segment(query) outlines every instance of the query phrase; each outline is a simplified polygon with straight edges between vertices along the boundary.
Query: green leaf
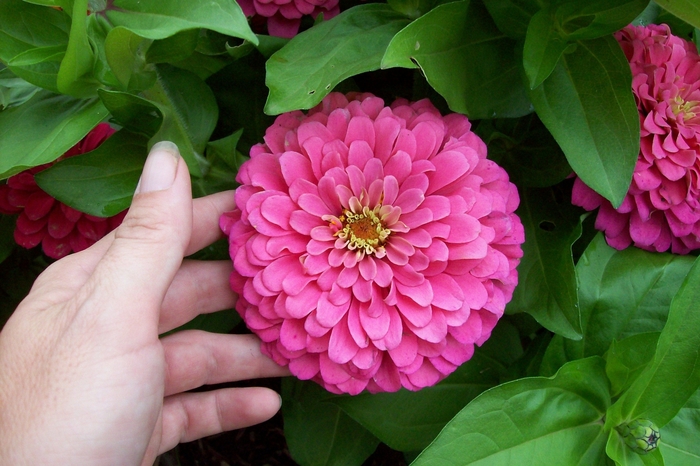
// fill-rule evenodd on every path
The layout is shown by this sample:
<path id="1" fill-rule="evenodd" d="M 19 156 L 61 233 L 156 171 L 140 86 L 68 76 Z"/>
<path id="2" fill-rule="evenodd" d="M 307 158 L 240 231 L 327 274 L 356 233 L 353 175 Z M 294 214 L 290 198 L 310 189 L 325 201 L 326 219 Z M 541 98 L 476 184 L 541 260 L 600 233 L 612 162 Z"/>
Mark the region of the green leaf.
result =
<path id="1" fill-rule="evenodd" d="M 654 0 L 657 4 L 674 15 L 695 27 L 700 29 L 700 4 L 695 0 Z"/>
<path id="2" fill-rule="evenodd" d="M 179 147 L 188 164 L 191 173 L 195 176 L 206 166 L 202 155 L 206 145 L 216 125 L 219 113 L 217 104 L 211 89 L 199 78 L 191 72 L 163 65 L 157 65 L 158 77 L 156 86 L 144 92 L 144 96 L 157 103 L 164 116 L 163 124 L 155 137 L 159 140 L 173 140 Z M 195 160 L 202 167 L 195 167 Z"/>
<path id="3" fill-rule="evenodd" d="M 58 46 L 49 46 L 30 49 L 17 55 L 7 62 L 8 67 L 14 74 L 28 82 L 42 88 L 58 93 L 57 79 L 60 66 L 62 60 L 65 55 L 65 46 L 60 45 Z"/>
<path id="4" fill-rule="evenodd" d="M 527 240 L 523 245 L 523 256 L 518 269 L 521 280 L 513 295 L 513 300 L 508 305 L 508 312 L 528 312 L 542 325 L 550 330 L 567 338 L 578 340 L 582 337 L 576 277 L 571 247 L 581 234 L 581 225 L 578 211 L 565 204 L 558 202 L 552 189 L 525 189 L 520 191 L 521 203 L 517 212 L 523 223 Z"/>
<path id="5" fill-rule="evenodd" d="M 541 5 L 537 0 L 483 0 L 484 4 L 501 32 L 514 39 L 520 39 L 525 37 L 528 26 L 531 19 L 540 9 Z"/>
<path id="6" fill-rule="evenodd" d="M 616 396 L 629 388 L 634 381 L 653 358 L 660 332 L 644 333 L 636 334 L 619 341 L 613 340 L 609 350 L 605 353 L 606 365 L 606 373 L 611 383 L 611 395 Z"/>
<path id="7" fill-rule="evenodd" d="M 94 54 L 88 39 L 87 28 L 87 20 L 88 0 L 75 0 L 73 4 L 74 8 L 67 50 L 60 67 L 57 78 L 57 84 L 59 92 L 81 98 L 89 97 L 94 95 L 99 84 L 92 74 L 94 67 Z"/>
<path id="8" fill-rule="evenodd" d="M 569 341 L 565 343 L 568 356 L 573 359 L 595 355 L 603 355 L 609 348 L 613 340 L 619 340 L 638 333 L 661 331 L 666 321 L 669 307 L 672 299 L 693 263 L 693 257 L 648 252 L 632 247 L 619 252 L 607 245 L 602 234 L 598 234 L 590 244 L 576 266 L 576 271 L 579 281 L 579 297 L 584 338 L 578 342 Z"/>
<path id="9" fill-rule="evenodd" d="M 0 61 L 7 63 L 10 60 L 21 53 L 34 48 L 63 45 L 68 44 L 68 35 L 70 28 L 70 17 L 63 13 L 50 8 L 43 7 L 26 3 L 21 0 L 1 0 L 0 5 Z"/>
<path id="10" fill-rule="evenodd" d="M 155 83 L 157 77 L 155 67 L 146 63 L 146 54 L 153 40 L 145 39 L 122 27 L 116 27 L 109 32 L 106 38 L 105 45 L 106 59 L 112 71 L 121 84 L 124 91 L 135 93 L 148 89 Z"/>
<path id="11" fill-rule="evenodd" d="M 88 15 L 88 39 L 94 52 L 95 58 L 93 74 L 96 80 L 108 88 L 120 88 L 120 83 L 112 71 L 109 65 L 105 48 L 108 34 L 113 29 L 104 16 L 95 14 Z"/>
<path id="12" fill-rule="evenodd" d="M 530 90 L 538 87 L 551 73 L 569 44 L 567 40 L 561 35 L 560 30 L 554 20 L 552 9 L 547 8 L 540 11 L 533 16 L 528 27 L 523 50 L 523 61 L 524 69 L 529 81 Z"/>
<path id="13" fill-rule="evenodd" d="M 247 158 L 236 150 L 237 145 L 243 132 L 243 128 L 226 137 L 215 141 L 210 141 L 207 145 L 206 156 L 210 167 L 206 174 L 203 178 L 195 179 L 192 184 L 193 195 L 197 197 L 227 190 L 231 190 L 238 187 L 235 177 L 240 166 Z"/>
<path id="14" fill-rule="evenodd" d="M 562 148 L 571 166 L 586 184 L 608 199 L 615 206 L 619 206 L 627 192 L 639 151 L 640 126 L 638 112 L 631 89 L 631 74 L 629 65 L 617 42 L 612 36 L 588 41 L 577 41 L 575 51 L 563 55 L 551 75 L 538 87 L 530 92 L 530 96 L 540 118 Z"/>
<path id="15" fill-rule="evenodd" d="M 152 45 L 147 49 L 146 56 L 147 63 L 175 63 L 185 59 L 194 53 L 197 46 L 201 30 L 193 29 L 183 31 L 164 39 L 153 41 Z"/>
<path id="16" fill-rule="evenodd" d="M 282 391 L 285 438 L 293 459 L 302 466 L 360 466 L 376 448 L 380 441 L 347 415 L 336 405 L 327 401 L 337 396 L 329 393 L 313 382 L 306 382 L 287 377 L 282 382 Z"/>
<path id="17" fill-rule="evenodd" d="M 162 123 L 163 115 L 159 108 L 155 103 L 143 98 L 129 93 L 118 91 L 110 91 L 102 89 L 98 91 L 98 95 L 116 123 L 136 133 L 141 134 L 150 138 L 156 134 Z"/>
<path id="18" fill-rule="evenodd" d="M 569 176 L 572 171 L 563 153 L 558 145 L 536 115 L 534 113 L 518 119 L 504 119 L 482 120 L 474 131 L 488 144 L 488 158 L 498 163 L 508 172 L 511 181 L 519 187 L 533 187 L 538 188 L 552 186 L 559 183 Z"/>
<path id="19" fill-rule="evenodd" d="M 97 148 L 91 152 L 67 158 L 35 175 L 35 180 L 42 189 L 58 200 L 82 212 L 101 217 L 110 217 L 128 208 L 141 174 L 147 153 L 147 140 L 144 136 L 121 130 L 111 136 Z"/>
<path id="20" fill-rule="evenodd" d="M 447 423 L 470 401 L 487 389 L 497 385 L 509 366 L 523 354 L 517 330 L 511 325 L 503 321 L 495 327 L 491 338 L 480 348 L 476 348 L 473 357 L 437 385 L 414 392 L 403 390 L 396 393 L 361 394 L 353 397 L 339 397 L 331 400 L 378 438 L 393 449 L 401 451 L 419 451 L 425 448 Z"/>
<path id="21" fill-rule="evenodd" d="M 265 82 L 270 91 L 265 107 L 265 113 L 272 115 L 298 109 L 308 109 L 316 105 L 341 81 L 351 76 L 380 68 L 382 57 L 392 37 L 409 22 L 405 17 L 392 10 L 388 5 L 375 3 L 355 6 L 328 21 L 323 22 L 296 36 L 268 59 L 266 66 L 267 73 Z"/>
<path id="22" fill-rule="evenodd" d="M 108 113 L 106 109 L 98 99 L 79 100 L 68 96 L 53 94 L 47 91 L 39 91 L 25 104 L 0 112 L 0 179 L 6 178 L 23 170 L 52 161 L 59 157 L 79 141 L 99 123 L 107 117 Z"/>
<path id="23" fill-rule="evenodd" d="M 401 67 L 408 68 L 420 67 L 430 85 L 443 96 L 453 111 L 466 114 L 472 119 L 518 117 L 530 113 L 532 109 L 521 80 L 520 66 L 516 60 L 514 51 L 515 43 L 498 30 L 481 3 L 466 0 L 445 4 L 437 7 L 407 26 L 392 39 L 381 62 L 381 68 Z"/>
<path id="24" fill-rule="evenodd" d="M 700 364 L 698 363 L 700 343 L 700 313 L 697 308 L 700 301 L 700 261 L 696 260 L 677 293 L 672 300 L 667 322 L 660 335 L 653 360 L 618 401 L 610 408 L 605 425 L 613 426 L 634 419 L 649 419 L 661 428 L 669 422 L 697 390 L 700 385 Z"/>
<path id="25" fill-rule="evenodd" d="M 207 145 L 207 156 L 210 158 L 217 158 L 221 160 L 232 170 L 237 172 L 244 160 L 236 150 L 239 141 L 243 133 L 243 129 L 241 129 L 224 138 L 214 141 L 209 142 Z"/>
<path id="26" fill-rule="evenodd" d="M 412 466 L 455 465 L 561 465 L 574 464 L 605 465 L 604 449 L 606 437 L 601 420 L 609 403 L 610 398 L 602 358 L 594 357 L 568 363 L 552 378 L 535 377 L 516 380 L 488 390 L 471 402 L 450 422 L 436 439 L 414 462 Z"/>
<path id="27" fill-rule="evenodd" d="M 664 460 L 666 466 L 700 466 L 700 443 L 697 436 L 700 431 L 700 390 L 697 390 L 675 417 L 666 425 L 661 433 L 662 437 L 659 443 L 659 447 L 663 454 Z"/>
<path id="28" fill-rule="evenodd" d="M 606 446 L 606 454 L 614 461 L 616 465 L 623 466 L 664 466 L 665 462 L 661 452 L 658 448 L 650 453 L 643 455 L 638 454 L 626 445 L 621 435 L 613 428 L 609 434 L 608 440 Z"/>
<path id="29" fill-rule="evenodd" d="M 581 2 L 577 0 L 568 0 L 556 7 L 555 18 L 558 28 L 566 39 L 573 40 L 579 40 L 594 39 L 614 33 L 627 25 L 643 12 L 649 3 L 649 0 L 590 0 L 586 2 Z"/>
<path id="30" fill-rule="evenodd" d="M 4 109 L 21 105 L 33 97 L 40 89 L 40 88 L 14 75 L 10 69 L 5 68 L 0 70 L 0 109 Z"/>
<path id="31" fill-rule="evenodd" d="M 184 2 L 163 2 L 132 0 L 114 0 L 112 8 L 107 9 L 107 16 L 115 26 L 123 26 L 142 37 L 150 39 L 163 39 L 185 30 L 204 28 L 219 32 L 223 34 L 247 40 L 257 44 L 257 39 L 251 30 L 245 17 L 237 2 L 224 0 L 191 0 Z"/>

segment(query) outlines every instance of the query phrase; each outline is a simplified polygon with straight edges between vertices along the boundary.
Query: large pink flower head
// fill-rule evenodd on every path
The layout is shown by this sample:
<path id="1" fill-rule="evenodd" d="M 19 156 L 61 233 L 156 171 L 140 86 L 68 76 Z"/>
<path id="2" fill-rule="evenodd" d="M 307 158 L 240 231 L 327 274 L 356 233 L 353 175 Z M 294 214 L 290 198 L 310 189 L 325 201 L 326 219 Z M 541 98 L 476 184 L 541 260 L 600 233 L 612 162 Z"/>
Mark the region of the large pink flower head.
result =
<path id="1" fill-rule="evenodd" d="M 39 187 L 34 178 L 35 174 L 54 164 L 50 163 L 35 167 L 10 177 L 5 184 L 0 184 L 0 214 L 18 214 L 14 236 L 16 243 L 24 248 L 32 248 L 41 244 L 45 254 L 51 258 L 58 259 L 72 252 L 77 252 L 87 248 L 119 225 L 124 217 L 125 212 L 109 218 L 102 218 L 82 213 L 56 200 Z M 62 156 L 58 160 L 94 150 L 115 131 L 107 124 L 103 123 L 94 128 L 88 135 Z"/>
<path id="2" fill-rule="evenodd" d="M 692 43 L 671 34 L 667 25 L 651 25 L 644 27 L 629 26 L 615 34 L 630 63 L 633 77 L 632 87 L 638 106 L 641 125 L 641 147 L 629 191 L 620 207 L 616 208 L 576 178 L 571 202 L 590 210 L 600 207 L 595 227 L 605 232 L 608 243 L 618 249 L 624 249 L 632 243 L 642 249 L 661 252 L 670 249 L 675 253 L 684 254 L 700 247 L 700 142 L 700 57 Z"/>
<path id="3" fill-rule="evenodd" d="M 305 15 L 309 15 L 315 19 L 318 15 L 322 13 L 325 21 L 339 14 L 339 0 L 237 0 L 240 6 L 246 16 L 251 17 L 257 15 L 266 18 L 268 33 L 272 36 L 291 38 L 297 34 L 301 23 L 301 18 Z"/>
<path id="4" fill-rule="evenodd" d="M 299 111 L 280 115 L 266 133 L 264 143 L 252 147 L 250 160 L 243 164 L 236 179 L 241 185 L 235 193 L 237 209 L 222 216 L 220 224 L 228 237 L 235 270 L 231 276 L 231 286 L 240 296 L 236 307 L 251 330 L 261 337 L 263 351 L 298 377 L 314 380 L 331 392 L 356 394 L 366 389 L 371 392 L 396 391 L 403 386 L 413 391 L 437 383 L 472 356 L 475 346 L 483 343 L 490 335 L 516 285 L 524 229 L 514 212 L 519 203 L 518 192 L 502 168 L 486 158 L 486 146 L 471 130 L 468 118 L 454 113 L 443 117 L 427 99 L 412 104 L 399 99 L 389 107 L 372 94 L 332 94 L 306 115 Z"/>

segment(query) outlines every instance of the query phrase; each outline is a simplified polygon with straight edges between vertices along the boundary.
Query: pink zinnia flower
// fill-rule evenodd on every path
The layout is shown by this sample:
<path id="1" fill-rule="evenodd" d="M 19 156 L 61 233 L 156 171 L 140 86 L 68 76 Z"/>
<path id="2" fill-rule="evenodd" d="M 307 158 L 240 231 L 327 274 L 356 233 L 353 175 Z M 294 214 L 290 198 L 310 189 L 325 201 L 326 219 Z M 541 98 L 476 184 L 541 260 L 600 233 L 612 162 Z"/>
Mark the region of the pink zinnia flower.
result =
<path id="1" fill-rule="evenodd" d="M 272 36 L 291 38 L 297 34 L 300 26 L 302 16 L 309 15 L 315 19 L 322 12 L 325 21 L 339 14 L 339 0 L 237 0 L 240 6 L 246 16 L 251 17 L 257 15 L 267 19 L 268 33 Z"/>
<path id="2" fill-rule="evenodd" d="M 124 217 L 125 212 L 109 218 L 100 218 L 80 212 L 58 201 L 42 190 L 34 180 L 34 175 L 54 164 L 50 163 L 29 169 L 9 178 L 6 184 L 0 185 L 0 214 L 18 214 L 14 236 L 16 243 L 24 248 L 32 248 L 40 244 L 45 254 L 52 258 L 58 259 L 72 252 L 76 252 L 87 248 L 119 225 Z M 58 160 L 94 150 L 115 131 L 109 125 L 103 123 L 94 128 L 88 135 L 63 155 Z"/>
<path id="3" fill-rule="evenodd" d="M 333 393 L 396 391 L 403 386 L 413 391 L 437 383 L 471 357 L 475 346 L 485 342 L 513 293 L 524 234 L 523 226 L 514 212 L 520 200 L 504 169 L 486 158 L 486 146 L 471 130 L 468 118 L 454 113 L 443 117 L 427 99 L 412 104 L 399 99 L 389 107 L 372 94 L 332 94 L 305 115 L 299 111 L 280 115 L 239 171 L 235 210 L 222 216 L 220 225 L 229 238 L 234 268 L 230 285 L 240 296 L 236 307 L 251 330 L 261 338 L 263 352 L 301 379 L 313 379 Z"/>
<path id="4" fill-rule="evenodd" d="M 632 243 L 642 249 L 661 252 L 670 249 L 675 253 L 684 254 L 700 247 L 700 164 L 698 160 L 700 148 L 700 57 L 692 43 L 671 34 L 667 25 L 651 25 L 644 27 L 629 26 L 615 34 L 630 63 L 633 77 L 632 87 L 638 106 L 641 125 L 641 147 L 630 188 L 621 206 L 617 209 L 577 178 L 573 188 L 572 202 L 589 210 L 600 207 L 596 221 L 596 228 L 603 231 L 609 244 L 614 248 L 623 249 Z"/>

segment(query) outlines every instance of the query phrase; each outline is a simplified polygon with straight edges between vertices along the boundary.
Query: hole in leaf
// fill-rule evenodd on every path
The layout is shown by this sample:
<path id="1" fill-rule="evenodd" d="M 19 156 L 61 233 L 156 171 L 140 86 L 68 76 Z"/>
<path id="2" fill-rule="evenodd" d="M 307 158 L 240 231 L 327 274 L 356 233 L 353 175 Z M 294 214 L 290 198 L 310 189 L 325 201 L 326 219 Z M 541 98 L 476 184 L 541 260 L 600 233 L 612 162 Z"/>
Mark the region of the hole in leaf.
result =
<path id="1" fill-rule="evenodd" d="M 550 232 L 555 230 L 556 226 L 553 222 L 545 220 L 539 223 L 539 228 L 545 231 Z"/>
<path id="2" fill-rule="evenodd" d="M 312 91 L 311 89 L 308 93 L 308 95 L 312 95 L 315 94 L 316 91 L 312 89 Z"/>

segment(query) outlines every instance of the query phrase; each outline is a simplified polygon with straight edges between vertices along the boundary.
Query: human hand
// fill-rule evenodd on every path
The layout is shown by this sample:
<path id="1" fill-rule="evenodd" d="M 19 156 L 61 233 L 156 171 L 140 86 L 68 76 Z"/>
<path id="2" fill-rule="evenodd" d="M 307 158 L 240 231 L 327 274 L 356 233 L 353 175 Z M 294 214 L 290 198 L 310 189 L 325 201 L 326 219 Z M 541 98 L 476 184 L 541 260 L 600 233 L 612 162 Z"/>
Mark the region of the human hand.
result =
<path id="1" fill-rule="evenodd" d="M 185 323 L 197 315 L 233 307 L 236 297 L 227 284 L 231 268 L 230 261 L 214 262 L 182 261 L 184 257 L 219 239 L 218 221 L 220 214 L 234 208 L 232 193 L 221 193 L 192 201 L 188 169 L 172 143 L 157 144 L 149 155 L 131 207 L 121 226 L 90 248 L 55 262 L 39 276 L 27 298 L 21 303 L 0 334 L 0 464 L 151 465 L 157 455 L 183 442 L 261 422 L 277 413 L 281 398 L 273 391 L 262 387 L 232 388 L 196 393 L 184 393 L 205 384 L 289 374 L 260 353 L 258 340 L 253 335 L 220 335 L 197 331 L 185 331 L 159 339 L 158 335 Z"/>

